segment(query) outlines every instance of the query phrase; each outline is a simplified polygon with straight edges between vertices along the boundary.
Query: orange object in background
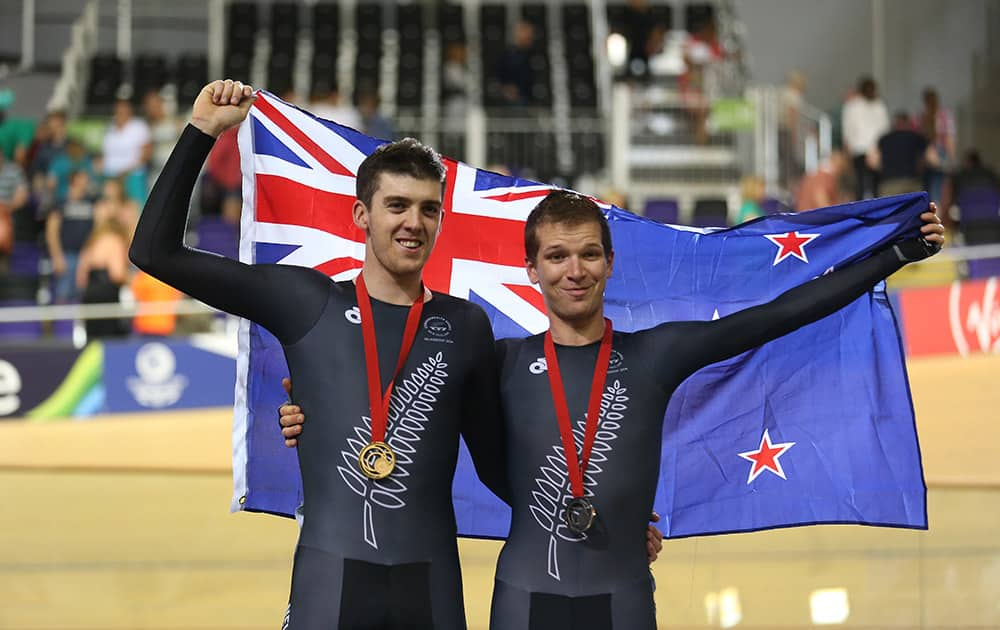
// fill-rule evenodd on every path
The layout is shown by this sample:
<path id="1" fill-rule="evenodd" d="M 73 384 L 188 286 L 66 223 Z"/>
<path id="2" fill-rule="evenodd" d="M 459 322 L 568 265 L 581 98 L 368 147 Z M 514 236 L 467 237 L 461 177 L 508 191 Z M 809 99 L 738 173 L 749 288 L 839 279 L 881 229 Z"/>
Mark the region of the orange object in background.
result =
<path id="1" fill-rule="evenodd" d="M 140 270 L 134 277 L 130 286 L 138 307 L 137 313 L 133 320 L 133 331 L 139 334 L 165 336 L 172 335 L 175 329 L 177 317 L 175 313 L 149 314 L 143 314 L 142 305 L 157 302 L 178 302 L 182 296 L 181 292 Z"/>

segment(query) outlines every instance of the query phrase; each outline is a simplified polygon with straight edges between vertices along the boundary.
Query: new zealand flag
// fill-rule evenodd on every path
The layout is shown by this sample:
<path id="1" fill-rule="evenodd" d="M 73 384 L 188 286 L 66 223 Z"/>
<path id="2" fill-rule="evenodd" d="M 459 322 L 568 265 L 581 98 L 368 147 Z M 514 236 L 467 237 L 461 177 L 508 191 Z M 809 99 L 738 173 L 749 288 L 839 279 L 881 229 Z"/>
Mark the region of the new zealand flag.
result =
<path id="1" fill-rule="evenodd" d="M 882 285 L 841 311 L 760 348 L 703 369 L 687 380 L 671 399 L 664 425 L 660 477 L 655 504 L 666 536 L 676 537 L 819 523 L 849 523 L 926 528 L 925 488 L 899 330 Z M 866 257 L 889 242 L 917 235 L 927 198 L 921 193 L 761 218 L 730 229 L 700 229 L 659 224 L 604 203 L 615 248 L 615 272 L 606 290 L 606 313 L 619 331 L 641 330 L 665 321 L 717 318 L 772 299 L 787 289 Z M 338 280 L 356 276 L 363 260 L 364 236 L 351 221 L 355 173 L 363 158 L 383 142 L 297 109 L 262 91 L 239 132 L 244 196 L 240 257 L 243 262 L 311 266 Z M 445 226 L 423 275 L 428 287 L 479 303 L 489 313 L 497 338 L 538 333 L 548 328 L 541 293 L 528 281 L 523 264 L 523 220 L 552 187 L 496 174 L 446 158 Z M 274 417 L 283 397 L 279 382 L 288 373 L 279 343 L 258 325 L 241 322 L 233 445 L 235 489 L 232 508 L 291 515 L 303 499 L 295 451 L 284 447 Z M 464 446 L 453 488 L 460 534 L 496 538 L 507 534 L 509 511 L 478 482 Z"/>

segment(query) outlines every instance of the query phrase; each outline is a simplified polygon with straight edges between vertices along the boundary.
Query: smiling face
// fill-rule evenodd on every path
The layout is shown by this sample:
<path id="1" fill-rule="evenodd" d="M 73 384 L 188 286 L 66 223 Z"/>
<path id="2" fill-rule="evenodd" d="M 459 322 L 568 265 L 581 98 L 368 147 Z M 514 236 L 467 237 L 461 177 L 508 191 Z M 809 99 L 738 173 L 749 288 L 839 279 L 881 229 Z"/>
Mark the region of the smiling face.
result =
<path id="1" fill-rule="evenodd" d="M 612 272 L 613 252 L 606 252 L 603 242 L 601 225 L 596 221 L 588 221 L 572 223 L 545 221 L 535 227 L 538 249 L 534 258 L 526 258 L 526 268 L 531 282 L 538 284 L 543 294 L 550 319 L 559 321 L 578 327 L 603 319 L 603 300 L 606 283 Z"/>
<path id="2" fill-rule="evenodd" d="M 440 181 L 433 179 L 419 179 L 408 175 L 389 172 L 382 172 L 377 175 L 376 186 L 369 205 L 359 199 L 353 206 L 354 223 L 367 234 L 365 267 L 376 267 L 393 277 L 401 279 L 420 274 L 430 254 L 440 229 L 442 214 L 442 189 Z"/>

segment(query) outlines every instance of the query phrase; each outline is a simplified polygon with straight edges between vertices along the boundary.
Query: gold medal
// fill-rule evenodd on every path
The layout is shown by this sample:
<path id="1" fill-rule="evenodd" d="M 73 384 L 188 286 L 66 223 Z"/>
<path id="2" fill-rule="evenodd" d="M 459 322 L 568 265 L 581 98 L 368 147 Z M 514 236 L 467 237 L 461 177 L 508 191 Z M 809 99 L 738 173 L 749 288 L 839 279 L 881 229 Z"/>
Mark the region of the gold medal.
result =
<path id="1" fill-rule="evenodd" d="M 396 463 L 396 455 L 387 443 L 380 441 L 374 441 L 367 444 L 361 451 L 359 455 L 359 465 L 362 473 L 367 477 L 374 480 L 383 479 L 391 475 Z"/>

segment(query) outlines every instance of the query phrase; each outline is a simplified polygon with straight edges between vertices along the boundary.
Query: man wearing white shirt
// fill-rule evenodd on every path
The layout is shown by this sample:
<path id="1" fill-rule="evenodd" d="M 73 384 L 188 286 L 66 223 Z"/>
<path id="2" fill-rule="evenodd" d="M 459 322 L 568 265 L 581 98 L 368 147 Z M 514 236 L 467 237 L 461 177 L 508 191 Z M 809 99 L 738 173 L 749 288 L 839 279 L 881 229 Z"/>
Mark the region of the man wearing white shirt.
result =
<path id="1" fill-rule="evenodd" d="M 118 99 L 114 106 L 112 121 L 105 133 L 102 146 L 104 175 L 110 177 L 124 177 L 127 194 L 141 203 L 145 200 L 145 181 L 143 168 L 150 158 L 152 149 L 152 138 L 150 130 L 146 122 L 139 118 L 133 117 L 132 104 L 126 99 Z"/>
<path id="2" fill-rule="evenodd" d="M 855 169 L 856 181 L 856 196 L 859 200 L 877 196 L 878 191 L 877 173 L 869 167 L 866 161 L 866 155 L 876 147 L 879 138 L 890 130 L 889 115 L 884 102 L 878 97 L 876 83 L 871 77 L 863 77 L 859 82 L 856 94 L 849 99 L 843 108 L 842 117 L 843 141 L 844 147 L 850 156 Z"/>

